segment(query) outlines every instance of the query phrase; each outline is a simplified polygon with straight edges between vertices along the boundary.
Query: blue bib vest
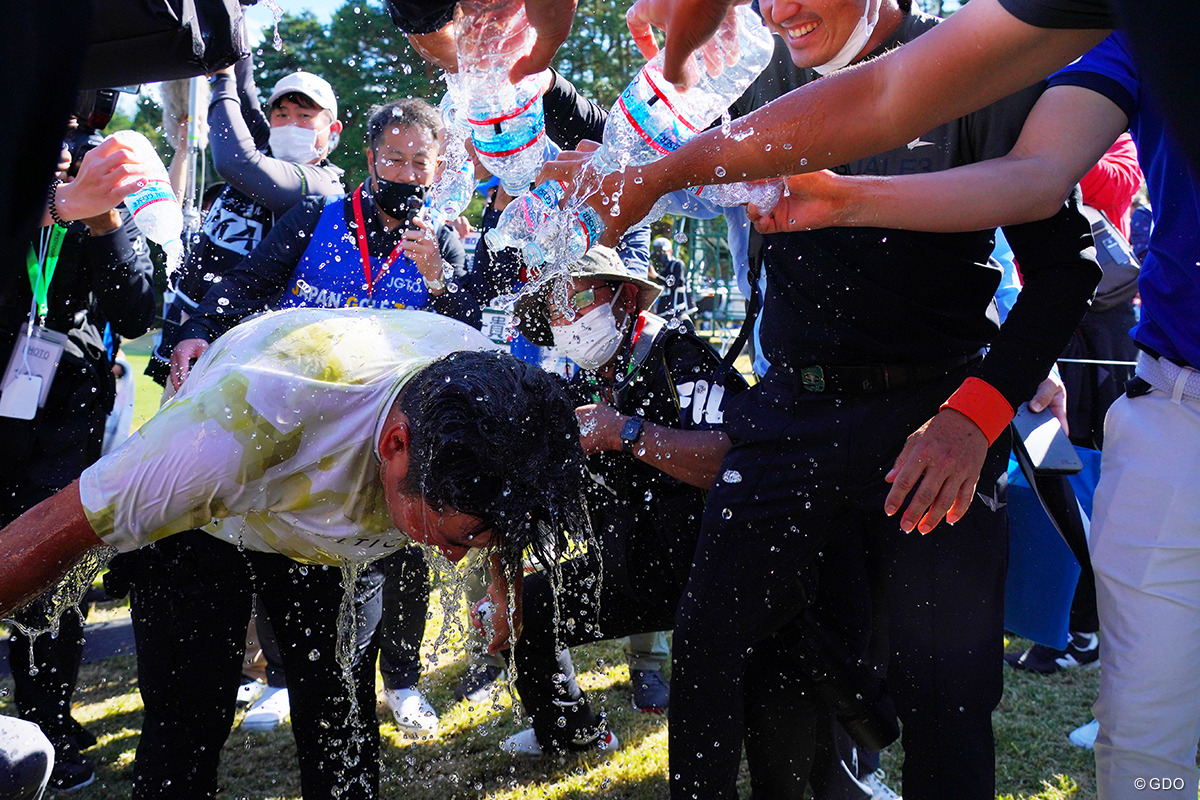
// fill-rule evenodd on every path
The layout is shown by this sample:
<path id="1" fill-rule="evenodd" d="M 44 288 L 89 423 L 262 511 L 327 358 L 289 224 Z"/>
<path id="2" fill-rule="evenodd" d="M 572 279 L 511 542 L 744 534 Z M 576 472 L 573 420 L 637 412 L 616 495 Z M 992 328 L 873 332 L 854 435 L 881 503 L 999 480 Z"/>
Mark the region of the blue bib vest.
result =
<path id="1" fill-rule="evenodd" d="M 350 197 L 335 196 L 328 199 L 311 240 L 301 257 L 278 302 L 278 308 L 305 307 L 341 308 L 352 307 L 412 309 L 423 310 L 428 308 L 430 299 L 427 289 L 414 261 L 404 254 L 400 254 L 384 274 L 377 280 L 370 295 L 367 290 L 361 257 L 354 232 L 347 227 L 346 210 L 350 202 Z M 372 275 L 376 274 L 385 259 L 371 255 L 370 259 Z"/>

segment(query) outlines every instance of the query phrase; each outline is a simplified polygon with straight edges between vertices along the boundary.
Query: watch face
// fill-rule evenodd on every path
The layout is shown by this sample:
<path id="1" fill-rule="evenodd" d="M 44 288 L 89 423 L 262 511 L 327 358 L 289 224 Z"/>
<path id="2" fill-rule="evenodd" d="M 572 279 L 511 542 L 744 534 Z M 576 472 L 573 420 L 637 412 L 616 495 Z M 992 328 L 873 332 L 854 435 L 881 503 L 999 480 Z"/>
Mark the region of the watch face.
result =
<path id="1" fill-rule="evenodd" d="M 620 434 L 621 438 L 626 445 L 631 445 L 639 438 L 643 424 L 643 420 L 639 417 L 631 417 L 624 425 Z"/>

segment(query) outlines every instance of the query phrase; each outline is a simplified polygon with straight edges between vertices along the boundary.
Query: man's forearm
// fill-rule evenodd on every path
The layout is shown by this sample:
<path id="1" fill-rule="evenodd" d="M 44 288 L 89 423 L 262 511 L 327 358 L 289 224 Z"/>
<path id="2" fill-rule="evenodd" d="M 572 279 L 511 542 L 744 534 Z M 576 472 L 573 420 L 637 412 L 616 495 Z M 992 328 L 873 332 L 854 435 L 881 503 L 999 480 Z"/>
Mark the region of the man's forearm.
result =
<path id="1" fill-rule="evenodd" d="M 1036 29 L 1014 19 L 993 0 L 976 0 L 924 35 L 871 62 L 843 70 L 791 92 L 734 123 L 729 137 L 717 129 L 710 130 L 654 164 L 655 187 L 670 191 L 697 184 L 761 179 L 828 168 L 902 145 L 938 125 L 963 116 L 1045 77 L 1100 41 L 1107 32 Z M 715 176 L 714 168 L 724 166 L 724 176 Z"/>
<path id="2" fill-rule="evenodd" d="M 52 586 L 89 550 L 104 544 L 92 529 L 83 510 L 77 481 L 31 509 L 0 531 L 0 617 L 6 616 L 34 599 Z"/>

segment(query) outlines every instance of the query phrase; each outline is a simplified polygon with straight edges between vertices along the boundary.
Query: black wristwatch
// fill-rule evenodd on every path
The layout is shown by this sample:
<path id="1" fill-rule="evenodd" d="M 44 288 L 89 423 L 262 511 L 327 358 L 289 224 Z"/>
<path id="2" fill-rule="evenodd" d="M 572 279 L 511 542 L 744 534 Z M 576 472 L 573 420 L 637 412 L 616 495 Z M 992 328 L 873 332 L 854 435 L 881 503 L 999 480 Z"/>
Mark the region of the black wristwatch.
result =
<path id="1" fill-rule="evenodd" d="M 631 416 L 624 424 L 620 434 L 622 452 L 628 454 L 632 454 L 633 447 L 642 434 L 644 419 L 638 416 Z"/>

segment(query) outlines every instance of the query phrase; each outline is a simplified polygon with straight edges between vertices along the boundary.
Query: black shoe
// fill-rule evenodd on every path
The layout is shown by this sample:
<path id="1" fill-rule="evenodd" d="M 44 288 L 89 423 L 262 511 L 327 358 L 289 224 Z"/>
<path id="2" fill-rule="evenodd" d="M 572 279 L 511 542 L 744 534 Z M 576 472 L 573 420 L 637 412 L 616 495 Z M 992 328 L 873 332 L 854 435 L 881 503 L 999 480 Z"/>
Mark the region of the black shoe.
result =
<path id="1" fill-rule="evenodd" d="M 506 679 L 506 670 L 491 663 L 477 663 L 471 665 L 466 674 L 455 691 L 454 695 L 456 700 L 461 700 L 465 699 L 476 703 L 485 701 L 496 688 L 496 682 Z"/>
<path id="2" fill-rule="evenodd" d="M 1098 634 L 1090 633 L 1070 632 L 1068 645 L 1065 649 L 1059 650 L 1043 645 L 1035 644 L 1023 653 L 1011 653 L 1005 656 L 1005 661 L 1015 669 L 1029 671 L 1038 674 L 1052 674 L 1064 669 L 1098 664 Z"/>
<path id="3" fill-rule="evenodd" d="M 51 790 L 61 792 L 69 792 L 89 785 L 95 781 L 95 769 L 89 760 L 76 753 L 56 753 L 55 762 L 48 786 Z"/>
<path id="4" fill-rule="evenodd" d="M 651 713 L 663 713 L 669 705 L 670 689 L 669 685 L 658 670 L 638 670 L 630 669 L 630 676 L 633 687 L 633 704 L 636 709 Z"/>

